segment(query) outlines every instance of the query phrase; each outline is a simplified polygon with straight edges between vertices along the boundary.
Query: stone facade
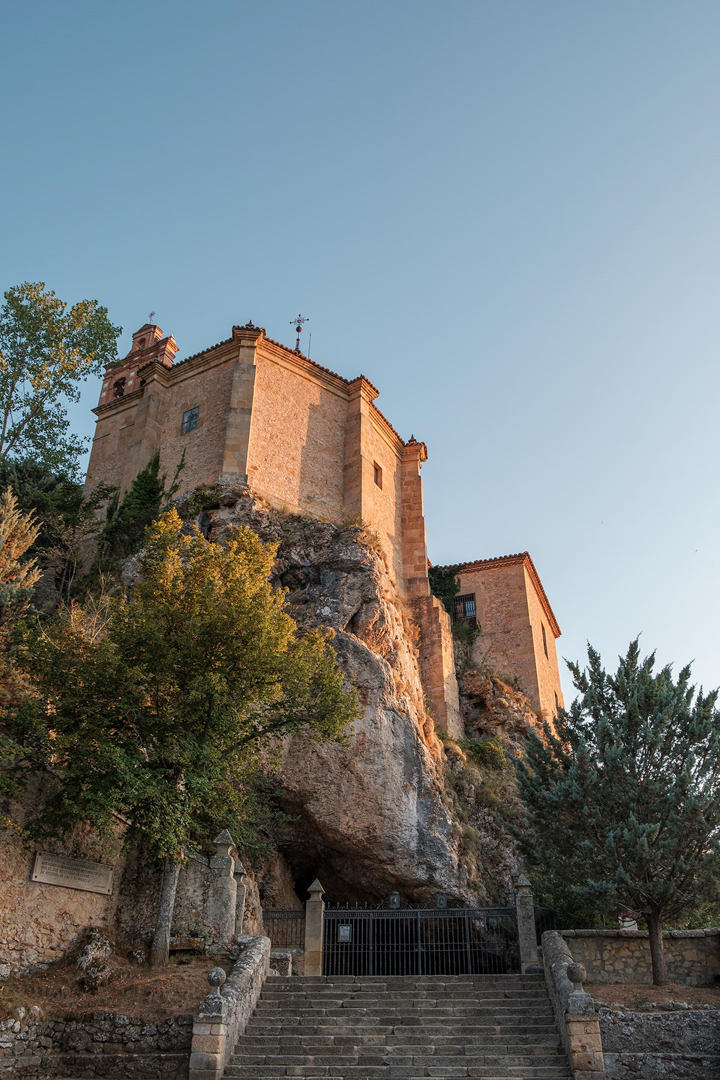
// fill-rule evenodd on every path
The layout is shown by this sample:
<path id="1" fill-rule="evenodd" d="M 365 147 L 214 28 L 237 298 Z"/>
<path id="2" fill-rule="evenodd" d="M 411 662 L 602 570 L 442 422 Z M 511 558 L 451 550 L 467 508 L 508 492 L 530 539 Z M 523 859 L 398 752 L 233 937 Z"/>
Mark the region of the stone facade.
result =
<path id="1" fill-rule="evenodd" d="M 648 933 L 644 931 L 571 930 L 562 932 L 575 961 L 585 965 L 590 983 L 619 983 L 652 984 L 652 971 Z M 666 931 L 663 935 L 669 982 L 689 986 L 709 985 L 720 978 L 720 928 L 701 930 Z"/>
<path id="2" fill-rule="evenodd" d="M 509 679 L 515 678 L 535 709 L 550 720 L 564 704 L 559 672 L 555 641 L 560 635 L 560 629 L 531 558 L 527 552 L 518 554 L 443 567 L 455 571 L 460 582 L 460 597 L 474 598 L 476 618 L 482 632 L 473 645 L 473 662 L 481 669 L 488 668 Z"/>
<path id="3" fill-rule="evenodd" d="M 247 485 L 275 506 L 333 521 L 363 520 L 377 535 L 393 582 L 404 597 L 429 595 L 420 467 L 427 456 L 426 446 L 413 438 L 405 442 L 374 404 L 378 391 L 363 375 L 350 381 L 266 337 L 264 330 L 251 325 L 234 327 L 229 338 L 175 365 L 176 343 L 156 326 L 147 324 L 134 334 L 132 349 L 121 365 L 107 370 L 96 412 L 97 424 L 88 471 L 89 488 L 103 480 L 125 490 L 154 454 L 159 452 L 162 469 L 172 476 L 184 454 L 179 494 L 220 482 Z"/>

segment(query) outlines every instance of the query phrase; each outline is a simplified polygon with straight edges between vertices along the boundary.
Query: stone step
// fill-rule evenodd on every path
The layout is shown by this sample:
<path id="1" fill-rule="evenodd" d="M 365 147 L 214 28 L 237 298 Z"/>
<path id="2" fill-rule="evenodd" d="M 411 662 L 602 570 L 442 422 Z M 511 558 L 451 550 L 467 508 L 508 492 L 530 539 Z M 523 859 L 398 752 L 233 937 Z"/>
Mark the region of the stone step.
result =
<path id="1" fill-rule="evenodd" d="M 251 1080 L 278 1080 L 291 1077 L 324 1080 L 417 1080 L 434 1077 L 456 1080 L 469 1077 L 488 1080 L 569 1080 L 571 1072 L 555 1023 L 543 976 L 511 976 L 301 977 L 274 978 L 267 983 L 245 1033 L 236 1046 L 225 1076 Z"/>
<path id="2" fill-rule="evenodd" d="M 527 1065 L 534 1068 L 565 1063 L 566 1059 L 558 1052 L 546 1054 L 510 1054 L 503 1053 L 456 1055 L 426 1053 L 422 1054 L 390 1053 L 383 1052 L 379 1047 L 360 1053 L 330 1054 L 283 1054 L 273 1055 L 242 1053 L 234 1054 L 231 1060 L 234 1065 L 278 1065 L 283 1067 L 300 1065 L 359 1066 L 401 1065 L 431 1067 L 481 1066 L 486 1067 L 500 1065 L 506 1067 L 518 1065 Z"/>
<path id="3" fill-rule="evenodd" d="M 392 1066 L 388 1065 L 378 1066 L 365 1065 L 344 1067 L 315 1065 L 297 1066 L 242 1066 L 231 1064 L 227 1067 L 225 1075 L 229 1077 L 246 1078 L 250 1080 L 278 1080 L 285 1077 L 323 1078 L 327 1080 L 373 1080 L 378 1077 L 390 1080 L 412 1080 L 423 1077 L 444 1077 L 448 1080 L 459 1080 L 466 1077 L 480 1078 L 480 1080 L 507 1080 L 511 1078 L 518 1080 L 565 1080 L 571 1076 L 569 1065 L 530 1067 L 526 1065 L 494 1066 L 487 1068 L 483 1066 L 436 1067 L 404 1065 Z"/>
<path id="4" fill-rule="evenodd" d="M 545 987 L 545 979 L 543 975 L 465 976 L 449 976 L 445 975 L 431 976 L 379 976 L 294 976 L 272 977 L 272 989 L 278 989 L 284 986 L 307 987 L 319 992 L 328 987 L 382 988 L 388 990 L 408 989 L 431 990 L 446 988 L 451 989 L 466 987 L 478 989 L 501 987 L 506 988 L 524 988 Z"/>
<path id="5" fill-rule="evenodd" d="M 288 1009 L 283 1008 L 282 1003 L 267 1001 L 261 998 L 255 1011 L 259 1014 L 319 1015 L 340 1015 L 346 1012 L 354 1012 L 368 1015 L 372 1014 L 395 1015 L 414 1015 L 421 1012 L 441 1012 L 460 1016 L 480 1013 L 489 1014 L 499 1012 L 505 1013 L 509 1012 L 531 1014 L 542 1009 L 552 1011 L 549 1003 L 546 998 L 535 1004 L 516 1002 L 511 999 L 500 999 L 495 1002 L 446 1003 L 423 999 L 419 1001 L 395 1004 L 392 998 L 380 1000 L 352 1000 L 346 1003 L 321 1005 L 317 1003 L 297 1005 Z"/>
<path id="6" fill-rule="evenodd" d="M 424 1048 L 434 1047 L 436 1052 L 441 1052 L 446 1047 L 452 1049 L 459 1048 L 468 1053 L 479 1051 L 495 1052 L 499 1047 L 511 1052 L 535 1053 L 558 1048 L 562 1045 L 557 1032 L 547 1036 L 529 1035 L 517 1035 L 511 1040 L 506 1034 L 477 1036 L 474 1041 L 458 1036 L 420 1036 L 416 1033 L 401 1033 L 393 1035 L 363 1035 L 359 1040 L 353 1036 L 340 1035 L 310 1036 L 299 1038 L 284 1036 L 244 1036 L 238 1045 L 253 1051 L 269 1053 L 291 1052 L 296 1046 L 301 1045 L 306 1053 L 320 1053 L 327 1047 L 337 1047 L 376 1046 L 398 1049 L 407 1047 L 409 1052 L 421 1053 Z"/>
<path id="7" fill-rule="evenodd" d="M 358 1016 L 348 1011 L 340 1017 L 291 1017 L 273 1018 L 266 1015 L 253 1017 L 247 1029 L 248 1033 L 304 1034 L 318 1032 L 346 1034 L 371 1028 L 378 1034 L 387 1031 L 422 1029 L 422 1033 L 428 1035 L 461 1034 L 487 1031 L 534 1031 L 544 1028 L 554 1029 L 554 1018 L 550 1015 L 521 1017 L 503 1014 L 492 1014 L 486 1017 L 438 1017 L 434 1019 L 417 1016 L 386 1017 L 370 1016 Z"/>
<path id="8" fill-rule="evenodd" d="M 382 983 L 376 984 L 372 979 L 366 984 L 321 985 L 314 987 L 310 985 L 298 985 L 295 979 L 282 982 L 274 978 L 263 988 L 262 997 L 270 997 L 307 996 L 312 997 L 369 995 L 367 996 L 380 996 L 384 995 L 421 997 L 425 996 L 512 995 L 542 995 L 546 993 L 545 984 L 519 985 L 447 985 L 436 983 L 413 988 L 404 984 L 398 987 L 389 987 Z"/>
<path id="9" fill-rule="evenodd" d="M 336 991 L 320 994 L 284 992 L 274 993 L 263 993 L 260 1002 L 280 1008 L 311 1007 L 326 1007 L 339 1004 L 365 1006 L 374 1003 L 385 1002 L 428 1004 L 460 1005 L 479 1003 L 486 1005 L 493 1005 L 505 1002 L 530 1005 L 547 1002 L 547 995 L 538 990 L 518 991 L 492 991 L 472 992 L 465 990 L 454 992 L 399 992 L 392 994 L 380 994 L 364 992 L 350 994 L 340 991 Z"/>

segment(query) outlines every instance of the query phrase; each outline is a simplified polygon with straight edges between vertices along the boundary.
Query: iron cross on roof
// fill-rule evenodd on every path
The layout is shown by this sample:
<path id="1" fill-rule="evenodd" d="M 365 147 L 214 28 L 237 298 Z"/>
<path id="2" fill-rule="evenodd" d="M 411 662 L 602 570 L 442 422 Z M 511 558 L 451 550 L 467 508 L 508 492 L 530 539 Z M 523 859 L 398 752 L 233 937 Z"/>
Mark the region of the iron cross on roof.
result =
<path id="1" fill-rule="evenodd" d="M 290 321 L 291 325 L 295 325 L 297 335 L 295 351 L 300 352 L 300 334 L 302 331 L 303 324 L 310 320 L 310 319 L 299 314 L 296 318 Z"/>

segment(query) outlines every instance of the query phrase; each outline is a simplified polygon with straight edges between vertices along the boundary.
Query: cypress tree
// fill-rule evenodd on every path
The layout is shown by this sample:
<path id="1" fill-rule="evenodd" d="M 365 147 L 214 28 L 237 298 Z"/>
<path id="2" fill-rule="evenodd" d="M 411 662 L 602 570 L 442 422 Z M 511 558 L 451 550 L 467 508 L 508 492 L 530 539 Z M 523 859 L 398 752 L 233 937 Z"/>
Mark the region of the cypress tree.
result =
<path id="1" fill-rule="evenodd" d="M 674 679 L 669 665 L 656 672 L 654 653 L 642 659 L 635 639 L 613 675 L 604 671 L 599 654 L 589 646 L 587 670 L 569 664 L 579 697 L 557 718 L 555 731 L 545 724 L 544 737 L 531 736 L 525 759 L 517 762 L 519 789 L 528 811 L 530 829 L 521 842 L 529 863 L 562 880 L 580 896 L 597 898 L 616 909 L 629 908 L 645 919 L 649 932 L 654 984 L 663 985 L 668 979 L 662 939 L 662 922 L 688 915 L 716 897 L 720 875 L 720 714 L 716 707 L 717 691 L 706 694 L 692 686 L 689 664 Z"/>

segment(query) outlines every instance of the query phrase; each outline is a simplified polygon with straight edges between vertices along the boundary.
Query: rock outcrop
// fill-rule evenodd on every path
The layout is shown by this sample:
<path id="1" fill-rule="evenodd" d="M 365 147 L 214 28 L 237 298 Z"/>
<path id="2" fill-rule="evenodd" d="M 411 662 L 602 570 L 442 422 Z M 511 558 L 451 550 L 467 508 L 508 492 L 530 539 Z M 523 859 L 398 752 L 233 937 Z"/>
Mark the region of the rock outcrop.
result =
<path id="1" fill-rule="evenodd" d="M 290 901 L 289 881 L 299 896 L 314 877 L 319 876 L 330 898 L 341 900 L 379 900 L 395 889 L 411 900 L 429 899 L 437 888 L 459 896 L 463 891 L 456 832 L 444 783 L 444 751 L 425 706 L 413 630 L 392 584 L 381 554 L 362 526 L 333 524 L 277 511 L 242 488 L 218 489 L 181 506 L 181 512 L 200 511 L 191 517 L 210 538 L 221 543 L 233 526 L 248 525 L 264 540 L 279 544 L 274 577 L 288 592 L 289 609 L 302 630 L 322 624 L 335 630 L 334 646 L 344 673 L 357 690 L 364 710 L 345 745 L 308 743 L 300 738 L 289 739 L 283 749 L 280 779 L 285 793 L 285 808 L 294 819 L 280 830 L 277 840 L 282 859 L 275 859 L 264 875 L 267 894 Z"/>

